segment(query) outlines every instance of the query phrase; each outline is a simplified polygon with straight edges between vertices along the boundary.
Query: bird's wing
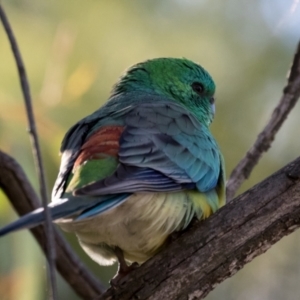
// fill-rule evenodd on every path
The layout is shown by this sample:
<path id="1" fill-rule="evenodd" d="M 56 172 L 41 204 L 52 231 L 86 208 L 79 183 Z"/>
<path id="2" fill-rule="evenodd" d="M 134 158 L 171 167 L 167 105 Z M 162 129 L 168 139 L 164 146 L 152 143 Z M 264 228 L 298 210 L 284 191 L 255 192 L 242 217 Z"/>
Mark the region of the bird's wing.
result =
<path id="1" fill-rule="evenodd" d="M 192 114 L 178 104 L 170 102 L 152 102 L 134 105 L 124 116 L 124 126 L 118 126 L 106 126 L 102 127 L 92 135 L 82 148 L 83 158 L 79 155 L 75 163 L 83 167 L 81 171 L 89 169 L 94 174 L 101 172 L 100 177 L 79 186 L 73 185 L 72 189 L 77 196 L 98 196 L 102 195 L 141 192 L 165 192 L 196 188 L 202 192 L 207 192 L 216 186 L 222 172 L 219 149 L 215 141 L 207 129 Z M 114 168 L 110 168 L 111 174 L 104 177 L 99 164 L 101 160 L 104 165 L 109 164 L 104 159 L 103 155 L 113 157 L 107 151 L 113 151 L 114 146 Z M 103 134 L 105 130 L 117 132 L 112 140 L 105 138 Z M 106 150 L 104 150 L 102 142 L 106 144 Z"/>
<path id="2" fill-rule="evenodd" d="M 60 148 L 62 156 L 59 173 L 52 192 L 52 199 L 57 199 L 61 198 L 65 190 L 68 179 L 72 171 L 75 162 L 84 144 L 93 134 L 100 127 L 106 124 L 123 124 L 122 117 L 127 111 L 131 109 L 130 105 L 120 108 L 114 103 L 117 101 L 110 101 L 103 107 L 96 111 L 92 114 L 84 118 L 71 127 L 66 134 L 62 142 L 61 149 Z"/>

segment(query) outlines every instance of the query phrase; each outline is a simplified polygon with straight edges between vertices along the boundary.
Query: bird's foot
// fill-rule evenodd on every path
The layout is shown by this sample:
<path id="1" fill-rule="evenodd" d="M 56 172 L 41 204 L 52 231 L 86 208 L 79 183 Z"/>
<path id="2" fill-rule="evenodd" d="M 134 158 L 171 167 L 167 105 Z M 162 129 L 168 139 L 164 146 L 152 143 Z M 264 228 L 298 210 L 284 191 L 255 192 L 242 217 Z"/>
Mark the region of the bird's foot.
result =
<path id="1" fill-rule="evenodd" d="M 110 281 L 110 283 L 112 287 L 116 287 L 122 284 L 126 276 L 133 270 L 138 268 L 139 266 L 139 265 L 136 261 L 129 266 L 126 263 L 126 268 L 123 264 L 122 268 L 120 263 L 119 268 L 119 269 L 117 273 Z"/>
<path id="2" fill-rule="evenodd" d="M 114 251 L 119 263 L 119 266 L 117 274 L 110 280 L 110 283 L 112 287 L 116 287 L 121 284 L 122 284 L 124 278 L 133 270 L 139 267 L 139 264 L 135 262 L 128 266 L 124 258 L 124 256 L 123 252 L 119 247 L 115 247 Z"/>

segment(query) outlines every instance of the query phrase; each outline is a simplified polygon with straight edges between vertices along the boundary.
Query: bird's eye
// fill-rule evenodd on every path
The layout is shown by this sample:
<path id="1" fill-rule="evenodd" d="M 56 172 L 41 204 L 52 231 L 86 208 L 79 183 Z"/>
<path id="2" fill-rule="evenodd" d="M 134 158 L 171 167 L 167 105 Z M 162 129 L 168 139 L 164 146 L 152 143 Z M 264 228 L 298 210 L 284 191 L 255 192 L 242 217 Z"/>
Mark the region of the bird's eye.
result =
<path id="1" fill-rule="evenodd" d="M 198 82 L 195 82 L 191 84 L 192 88 L 197 94 L 202 95 L 204 91 L 204 87 L 202 83 Z"/>

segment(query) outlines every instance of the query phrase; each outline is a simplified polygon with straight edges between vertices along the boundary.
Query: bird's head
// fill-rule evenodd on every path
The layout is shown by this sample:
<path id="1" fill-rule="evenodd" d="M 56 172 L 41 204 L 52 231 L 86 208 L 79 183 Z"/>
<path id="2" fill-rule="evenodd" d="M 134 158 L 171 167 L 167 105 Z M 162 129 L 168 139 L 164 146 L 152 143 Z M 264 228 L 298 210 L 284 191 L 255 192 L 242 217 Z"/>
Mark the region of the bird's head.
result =
<path id="1" fill-rule="evenodd" d="M 156 58 L 135 65 L 128 69 L 124 75 L 120 79 L 113 88 L 112 95 L 136 91 L 151 94 L 160 95 L 173 101 L 180 103 L 193 113 L 204 124 L 209 125 L 213 119 L 215 110 L 214 105 L 215 84 L 208 72 L 199 65 L 187 59 L 169 58 Z"/>

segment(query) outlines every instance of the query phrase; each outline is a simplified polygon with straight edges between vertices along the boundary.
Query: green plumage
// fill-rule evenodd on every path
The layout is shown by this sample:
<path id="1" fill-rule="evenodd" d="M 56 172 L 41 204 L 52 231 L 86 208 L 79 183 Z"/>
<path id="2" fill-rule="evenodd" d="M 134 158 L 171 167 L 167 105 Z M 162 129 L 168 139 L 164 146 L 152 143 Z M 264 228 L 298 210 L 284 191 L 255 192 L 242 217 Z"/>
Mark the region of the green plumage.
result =
<path id="1" fill-rule="evenodd" d="M 76 189 L 80 188 L 92 182 L 100 180 L 113 174 L 114 170 L 117 168 L 118 162 L 115 158 L 109 157 L 107 158 L 99 159 L 95 160 L 95 159 L 88 161 L 84 164 L 73 170 L 73 173 L 69 176 L 69 180 L 66 191 L 72 193 Z"/>
<path id="2" fill-rule="evenodd" d="M 169 98 L 183 104 L 187 109 L 191 111 L 205 124 L 210 124 L 214 115 L 209 112 L 209 102 L 199 102 L 197 97 L 191 89 L 190 84 L 199 77 L 205 89 L 203 96 L 209 98 L 213 96 L 215 92 L 215 86 L 214 82 L 206 70 L 205 70 L 200 66 L 191 61 L 186 59 L 166 58 L 159 58 L 140 63 L 130 68 L 120 79 L 115 85 L 112 91 L 112 97 L 132 91 L 158 95 Z"/>

